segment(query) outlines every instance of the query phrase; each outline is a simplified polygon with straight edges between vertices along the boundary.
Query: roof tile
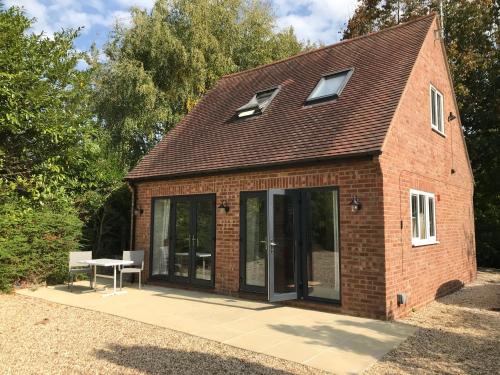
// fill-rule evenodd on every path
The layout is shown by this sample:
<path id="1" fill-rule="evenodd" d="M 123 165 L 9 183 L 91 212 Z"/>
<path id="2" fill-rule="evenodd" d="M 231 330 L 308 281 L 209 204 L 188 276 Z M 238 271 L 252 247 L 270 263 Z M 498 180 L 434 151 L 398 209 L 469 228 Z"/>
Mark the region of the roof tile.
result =
<path id="1" fill-rule="evenodd" d="M 367 153 L 380 150 L 394 113 L 425 37 L 435 17 L 431 15 L 375 33 L 304 53 L 260 67 L 223 77 L 176 127 L 170 131 L 156 147 L 139 162 L 126 178 L 130 180 L 175 176 L 245 168 Z M 344 70 L 352 67 L 355 71 L 338 99 L 308 105 L 304 102 L 322 76 L 328 73 Z M 236 109 L 247 103 L 255 93 L 281 84 L 280 92 L 261 115 L 239 119 L 234 118 Z"/>

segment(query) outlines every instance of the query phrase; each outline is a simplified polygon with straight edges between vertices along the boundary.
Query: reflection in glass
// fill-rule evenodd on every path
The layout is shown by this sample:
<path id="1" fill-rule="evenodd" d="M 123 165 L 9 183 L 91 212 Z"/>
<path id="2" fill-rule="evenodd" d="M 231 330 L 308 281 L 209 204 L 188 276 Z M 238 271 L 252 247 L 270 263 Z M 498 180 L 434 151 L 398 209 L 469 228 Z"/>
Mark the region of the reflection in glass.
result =
<path id="1" fill-rule="evenodd" d="M 246 222 L 245 235 L 245 274 L 246 278 L 245 283 L 248 285 L 265 287 L 266 246 L 267 226 L 267 216 L 265 204 L 265 199 L 258 197 L 248 197 L 245 201 Z"/>
<path id="2" fill-rule="evenodd" d="M 426 212 L 425 195 L 420 195 L 418 196 L 419 202 L 419 218 L 420 238 L 422 239 L 426 239 L 427 237 L 427 216 Z"/>
<path id="3" fill-rule="evenodd" d="M 154 228 L 153 232 L 152 273 L 153 276 L 158 275 L 168 275 L 169 238 L 170 203 L 170 199 L 158 199 L 154 201 Z"/>
<path id="4" fill-rule="evenodd" d="M 212 213 L 213 207 L 213 203 L 209 200 L 201 200 L 196 203 L 196 233 L 194 237 L 195 255 L 196 253 L 195 264 L 195 278 L 205 280 L 211 280 L 212 260 L 212 223 L 213 217 Z"/>
<path id="5" fill-rule="evenodd" d="M 308 284 L 308 296 L 329 299 L 338 300 L 340 289 L 339 266 L 338 216 L 338 212 L 337 191 L 318 190 L 310 192 L 310 202 L 309 225 L 311 236 L 307 256 Z"/>
<path id="6" fill-rule="evenodd" d="M 174 266 L 174 274 L 177 276 L 188 277 L 189 271 L 189 261 L 190 239 L 189 221 L 190 205 L 190 201 L 178 201 L 176 205 L 175 232 L 175 243 Z"/>
<path id="7" fill-rule="evenodd" d="M 419 237 L 418 232 L 419 234 L 418 227 L 418 210 L 417 195 L 412 194 L 411 197 L 411 204 L 412 224 L 412 236 L 413 238 L 417 238 Z"/>
<path id="8" fill-rule="evenodd" d="M 428 198 L 429 212 L 429 221 L 430 219 L 429 228 L 429 235 L 432 237 L 436 236 L 435 235 L 435 213 L 434 202 L 434 198 L 430 197 Z"/>
<path id="9" fill-rule="evenodd" d="M 293 230 L 294 226 L 293 203 L 291 197 L 287 195 L 274 195 L 273 210 L 274 220 L 273 224 L 274 246 L 274 293 L 282 293 L 295 292 L 294 259 L 294 243 Z"/>

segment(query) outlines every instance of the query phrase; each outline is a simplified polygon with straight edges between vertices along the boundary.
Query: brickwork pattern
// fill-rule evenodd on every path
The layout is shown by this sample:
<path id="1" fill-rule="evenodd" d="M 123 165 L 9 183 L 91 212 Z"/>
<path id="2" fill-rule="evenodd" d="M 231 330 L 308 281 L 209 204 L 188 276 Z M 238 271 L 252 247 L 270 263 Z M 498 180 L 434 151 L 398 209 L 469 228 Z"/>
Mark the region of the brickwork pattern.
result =
<path id="1" fill-rule="evenodd" d="M 434 21 L 421 50 L 387 137 L 380 160 L 384 187 L 384 217 L 386 258 L 387 312 L 389 319 L 406 315 L 410 310 L 432 301 L 436 296 L 451 292 L 462 284 L 472 281 L 476 274 L 473 202 L 473 181 L 458 119 L 448 122 L 448 113 L 453 112 L 457 117 L 458 111 L 453 100 L 452 86 L 448 77 L 440 40 L 435 40 L 436 21 Z M 415 247 L 411 245 L 410 189 L 414 189 L 434 193 L 436 198 L 437 244 Z M 444 112 L 445 136 L 432 130 L 430 122 L 430 83 L 444 95 Z M 398 307 L 396 298 L 398 291 L 408 295 L 408 304 Z"/>
<path id="2" fill-rule="evenodd" d="M 378 163 L 371 160 L 354 161 L 333 163 L 256 172 L 238 173 L 191 178 L 144 182 L 137 184 L 137 205 L 145 211 L 136 218 L 136 227 L 135 246 L 146 250 L 146 263 L 145 278 L 149 273 L 150 227 L 151 219 L 151 201 L 152 197 L 215 193 L 218 205 L 223 199 L 227 201 L 230 208 L 228 213 L 216 213 L 216 256 L 215 291 L 220 293 L 235 294 L 239 291 L 239 237 L 240 233 L 239 210 L 240 191 L 256 191 L 278 188 L 284 189 L 326 186 L 338 186 L 340 203 L 341 262 L 341 311 L 351 314 L 381 318 L 385 316 L 385 294 L 382 192 L 382 179 Z M 363 203 L 363 210 L 353 213 L 349 204 L 353 195 L 357 195 Z"/>

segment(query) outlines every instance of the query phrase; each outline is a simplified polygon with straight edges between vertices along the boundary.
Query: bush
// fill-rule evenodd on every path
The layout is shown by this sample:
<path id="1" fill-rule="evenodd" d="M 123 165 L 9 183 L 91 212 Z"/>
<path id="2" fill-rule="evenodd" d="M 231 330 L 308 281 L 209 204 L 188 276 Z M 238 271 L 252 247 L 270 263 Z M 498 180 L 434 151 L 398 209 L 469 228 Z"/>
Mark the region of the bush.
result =
<path id="1" fill-rule="evenodd" d="M 67 203 L 40 205 L 34 207 L 20 199 L 10 198 L 0 202 L 0 291 L 7 292 L 12 290 L 13 285 L 27 283 L 40 283 L 45 281 L 49 283 L 62 282 L 67 276 L 69 251 L 78 250 L 81 237 L 82 223 L 73 207 Z"/>

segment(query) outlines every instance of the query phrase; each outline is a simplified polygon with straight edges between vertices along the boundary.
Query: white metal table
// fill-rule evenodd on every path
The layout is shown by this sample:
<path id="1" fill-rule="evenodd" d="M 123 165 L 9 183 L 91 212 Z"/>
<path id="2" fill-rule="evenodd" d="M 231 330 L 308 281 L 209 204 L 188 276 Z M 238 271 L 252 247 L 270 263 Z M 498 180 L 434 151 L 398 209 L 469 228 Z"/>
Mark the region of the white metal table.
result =
<path id="1" fill-rule="evenodd" d="M 116 268 L 120 266 L 124 266 L 133 264 L 133 261 L 129 260 L 125 260 L 109 259 L 104 258 L 100 259 L 95 259 L 82 261 L 79 263 L 87 264 L 94 267 L 94 289 L 96 289 L 96 266 L 109 267 L 113 267 L 113 292 L 105 294 L 104 296 L 108 296 L 126 293 L 125 291 L 116 291 Z"/>

